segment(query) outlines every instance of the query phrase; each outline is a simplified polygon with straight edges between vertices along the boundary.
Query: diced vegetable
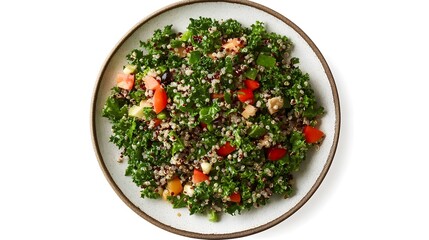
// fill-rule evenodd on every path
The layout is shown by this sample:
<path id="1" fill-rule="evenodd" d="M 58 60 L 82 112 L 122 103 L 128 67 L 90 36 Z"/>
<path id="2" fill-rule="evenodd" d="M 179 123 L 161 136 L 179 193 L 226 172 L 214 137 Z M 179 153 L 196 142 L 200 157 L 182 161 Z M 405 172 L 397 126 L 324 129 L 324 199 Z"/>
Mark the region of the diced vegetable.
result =
<path id="1" fill-rule="evenodd" d="M 150 107 L 151 108 L 153 106 L 152 103 L 151 103 L 147 100 L 142 100 L 139 105 L 139 106 L 144 107 Z"/>
<path id="2" fill-rule="evenodd" d="M 194 169 L 192 180 L 192 182 L 196 184 L 204 181 L 209 180 L 209 176 L 204 174 L 203 172 L 197 169 Z"/>
<path id="3" fill-rule="evenodd" d="M 167 118 L 167 114 L 164 112 L 159 112 L 161 113 L 157 114 L 157 118 L 161 120 L 165 120 Z"/>
<path id="4" fill-rule="evenodd" d="M 118 87 L 126 90 L 130 90 L 133 88 L 134 84 L 134 75 L 126 74 L 122 73 L 118 73 L 116 77 L 116 82 Z"/>
<path id="5" fill-rule="evenodd" d="M 190 184 L 186 184 L 184 187 L 183 192 L 184 194 L 190 197 L 192 197 L 194 193 L 194 189 L 193 188 Z"/>
<path id="6" fill-rule="evenodd" d="M 132 74 L 136 71 L 137 67 L 138 66 L 134 65 L 128 64 L 128 66 L 127 64 L 123 70 L 123 73 L 126 74 Z"/>
<path id="7" fill-rule="evenodd" d="M 308 125 L 307 124 L 304 128 L 303 132 L 307 143 L 316 143 L 322 139 L 324 135 L 324 133 L 318 129 L 310 126 Z"/>
<path id="8" fill-rule="evenodd" d="M 212 166 L 212 164 L 207 162 L 203 162 L 202 164 L 201 162 L 201 168 L 203 173 L 205 174 L 209 174 L 211 170 Z"/>
<path id="9" fill-rule="evenodd" d="M 236 192 L 232 193 L 229 197 L 230 197 L 230 201 L 232 202 L 239 203 L 241 202 L 241 197 L 240 193 Z"/>
<path id="10" fill-rule="evenodd" d="M 235 151 L 237 149 L 234 146 L 230 145 L 230 142 L 226 142 L 224 145 L 220 146 L 221 147 L 217 150 L 217 154 L 220 156 L 224 157 Z"/>
<path id="11" fill-rule="evenodd" d="M 258 89 L 260 86 L 259 82 L 255 80 L 253 80 L 247 79 L 249 80 L 244 80 L 244 83 L 246 87 L 247 88 L 253 91 L 254 90 Z"/>
<path id="12" fill-rule="evenodd" d="M 270 148 L 268 152 L 268 160 L 272 161 L 276 161 L 281 159 L 282 158 L 287 154 L 287 150 L 282 148 Z"/>
<path id="13" fill-rule="evenodd" d="M 237 95 L 238 99 L 242 102 L 250 101 L 250 103 L 253 103 L 254 98 L 254 94 L 253 94 L 252 90 L 248 89 L 244 88 L 246 89 L 241 89 L 237 91 Z"/>
<path id="14" fill-rule="evenodd" d="M 207 131 L 208 129 L 211 133 L 214 129 L 214 128 L 212 124 L 211 123 L 207 124 L 206 128 L 207 126 Z"/>
<path id="15" fill-rule="evenodd" d="M 180 39 L 180 40 L 184 42 L 188 41 L 191 36 L 192 36 L 192 32 L 190 31 L 185 31 L 182 35 Z"/>
<path id="16" fill-rule="evenodd" d="M 158 69 L 161 73 L 165 73 L 168 68 L 165 66 L 159 66 Z"/>
<path id="17" fill-rule="evenodd" d="M 167 182 L 167 186 L 166 188 L 171 196 L 175 196 L 179 195 L 182 191 L 183 189 L 182 184 L 179 178 L 177 177 L 175 177 Z"/>
<path id="18" fill-rule="evenodd" d="M 244 74 L 245 77 L 250 79 L 255 80 L 257 76 L 258 71 L 256 70 L 258 69 L 251 68 L 247 70 Z"/>
<path id="19" fill-rule="evenodd" d="M 161 87 L 160 83 L 153 77 L 151 76 L 148 76 L 144 77 L 143 81 L 145 84 L 146 89 L 155 90 Z"/>
<path id="20" fill-rule="evenodd" d="M 218 222 L 219 220 L 218 216 L 216 212 L 217 211 L 212 210 L 208 213 L 208 217 L 209 221 L 214 222 Z"/>
<path id="21" fill-rule="evenodd" d="M 256 62 L 259 65 L 265 67 L 274 67 L 276 64 L 276 59 L 274 57 L 267 55 L 263 54 L 259 54 L 259 55 Z"/>
<path id="22" fill-rule="evenodd" d="M 272 97 L 274 98 L 270 98 L 267 103 L 267 107 L 270 114 L 273 114 L 277 112 L 283 107 L 284 103 L 283 99 L 280 97 Z"/>
<path id="23" fill-rule="evenodd" d="M 248 119 L 250 117 L 255 116 L 256 112 L 257 112 L 257 108 L 249 104 L 244 108 L 244 110 L 241 114 L 244 118 Z"/>
<path id="24" fill-rule="evenodd" d="M 153 105 L 155 113 L 158 114 L 163 111 L 166 107 L 168 99 L 166 91 L 161 87 L 160 87 L 156 89 L 153 98 Z"/>
<path id="25" fill-rule="evenodd" d="M 132 117 L 137 117 L 135 118 L 143 119 L 144 117 L 144 107 L 143 107 L 139 105 L 135 105 L 131 107 L 130 107 L 128 111 L 128 115 Z"/>

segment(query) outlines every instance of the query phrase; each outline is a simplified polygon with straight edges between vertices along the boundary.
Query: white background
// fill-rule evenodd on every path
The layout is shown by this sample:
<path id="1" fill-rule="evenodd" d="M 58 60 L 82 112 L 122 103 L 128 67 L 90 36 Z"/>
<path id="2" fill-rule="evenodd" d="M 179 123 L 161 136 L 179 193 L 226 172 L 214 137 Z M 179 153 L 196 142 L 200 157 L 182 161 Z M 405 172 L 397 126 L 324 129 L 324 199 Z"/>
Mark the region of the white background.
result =
<path id="1" fill-rule="evenodd" d="M 1 1 L 0 6 L 0 193 L 0 239 L 147 239 L 150 233 L 154 239 L 187 239 L 158 228 L 146 222 L 126 206 L 113 191 L 103 175 L 92 148 L 89 119 L 91 98 L 99 70 L 108 54 L 124 34 L 142 18 L 156 10 L 176 1 L 168 0 L 146 1 L 123 1 L 99 3 L 84 1 Z M 304 30 L 320 49 L 331 68 L 339 90 L 342 115 L 341 137 L 333 164 L 324 182 L 308 203 L 292 216 L 277 226 L 258 234 L 242 239 L 364 239 L 428 239 L 429 190 L 429 158 L 427 154 L 429 130 L 428 97 L 429 42 L 428 29 L 429 15 L 423 1 L 259 1 L 265 5 L 283 14 Z"/>

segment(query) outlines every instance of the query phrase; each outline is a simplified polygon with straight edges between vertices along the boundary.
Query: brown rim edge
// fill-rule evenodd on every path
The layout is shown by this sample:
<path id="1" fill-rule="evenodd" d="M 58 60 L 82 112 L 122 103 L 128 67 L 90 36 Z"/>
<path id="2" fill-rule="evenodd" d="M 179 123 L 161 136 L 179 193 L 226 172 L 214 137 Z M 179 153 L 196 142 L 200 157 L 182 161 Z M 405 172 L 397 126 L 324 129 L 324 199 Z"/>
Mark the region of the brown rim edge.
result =
<path id="1" fill-rule="evenodd" d="M 100 70 L 95 87 L 93 91 L 93 97 L 91 101 L 91 112 L 90 125 L 93 145 L 98 162 L 104 175 L 113 189 L 124 203 L 136 213 L 143 218 L 156 226 L 173 233 L 188 237 L 210 239 L 223 239 L 243 237 L 257 233 L 268 229 L 278 224 L 288 218 L 303 206 L 312 196 L 321 184 L 327 173 L 332 163 L 335 154 L 339 139 L 341 119 L 340 112 L 340 106 L 339 97 L 334 79 L 329 67 L 322 54 L 311 39 L 295 24 L 281 14 L 267 7 L 257 3 L 245 0 L 188 0 L 171 4 L 159 10 L 144 18 L 131 29 L 115 46 L 103 64 L 103 68 Z M 309 45 L 317 56 L 322 65 L 330 83 L 334 101 L 335 111 L 335 127 L 334 140 L 329 153 L 328 158 L 318 178 L 307 194 L 290 210 L 274 220 L 258 227 L 238 232 L 223 234 L 206 234 L 198 233 L 177 229 L 159 222 L 145 213 L 131 202 L 123 193 L 111 177 L 103 160 L 98 144 L 95 125 L 95 105 L 99 90 L 101 79 L 111 59 L 118 49 L 139 27 L 158 15 L 175 8 L 200 2 L 225 2 L 239 4 L 249 6 L 263 11 L 277 18 L 295 30 Z"/>

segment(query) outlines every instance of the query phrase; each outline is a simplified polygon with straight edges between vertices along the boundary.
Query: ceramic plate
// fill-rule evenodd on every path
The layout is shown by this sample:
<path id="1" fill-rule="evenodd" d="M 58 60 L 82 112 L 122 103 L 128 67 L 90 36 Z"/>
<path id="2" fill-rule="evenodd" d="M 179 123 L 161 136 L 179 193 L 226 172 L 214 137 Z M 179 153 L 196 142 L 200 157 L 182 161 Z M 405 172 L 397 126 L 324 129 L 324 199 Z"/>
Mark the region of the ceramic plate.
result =
<path id="1" fill-rule="evenodd" d="M 280 14 L 264 6 L 247 1 L 184 1 L 166 7 L 145 18 L 128 32 L 114 48 L 102 68 L 94 91 L 92 107 L 92 134 L 95 151 L 102 170 L 114 190 L 125 203 L 129 207 L 146 220 L 164 229 L 184 236 L 200 238 L 230 238 L 239 237 L 255 233 L 269 228 L 286 219 L 301 207 L 313 194 L 321 183 L 327 172 L 333 159 L 339 137 L 340 117 L 339 102 L 334 80 L 327 64 L 322 55 L 315 45 L 303 31 L 288 19 Z M 133 49 L 139 47 L 139 41 L 148 39 L 156 29 L 172 24 L 175 30 L 183 32 L 188 24 L 190 18 L 197 18 L 201 16 L 222 19 L 234 18 L 248 28 L 256 20 L 264 22 L 268 30 L 287 36 L 291 39 L 295 46 L 292 54 L 300 59 L 300 69 L 310 74 L 312 86 L 321 105 L 325 107 L 326 113 L 322 119 L 320 129 L 326 133 L 326 137 L 319 150 L 311 151 L 300 172 L 295 174 L 297 194 L 288 199 L 274 198 L 265 206 L 234 216 L 223 214 L 220 222 L 214 223 L 208 221 L 206 216 L 190 215 L 187 209 L 173 209 L 169 203 L 161 200 L 141 199 L 140 194 L 140 189 L 132 182 L 131 178 L 124 176 L 126 163 L 119 164 L 116 160 L 119 155 L 119 151 L 109 140 L 111 133 L 111 125 L 101 114 L 103 105 L 113 87 L 115 74 L 121 71 L 126 62 L 125 56 Z"/>

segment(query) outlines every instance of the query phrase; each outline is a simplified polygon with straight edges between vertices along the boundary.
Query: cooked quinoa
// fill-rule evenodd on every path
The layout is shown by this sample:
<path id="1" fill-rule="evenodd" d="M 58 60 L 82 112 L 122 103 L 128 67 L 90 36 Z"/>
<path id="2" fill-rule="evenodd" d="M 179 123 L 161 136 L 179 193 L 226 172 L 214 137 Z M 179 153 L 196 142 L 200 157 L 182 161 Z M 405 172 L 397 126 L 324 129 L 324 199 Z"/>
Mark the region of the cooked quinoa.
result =
<path id="1" fill-rule="evenodd" d="M 264 206 L 274 193 L 288 198 L 294 193 L 293 173 L 298 171 L 310 146 L 321 144 L 324 135 L 315 127 L 324 110 L 317 102 L 310 84 L 310 76 L 299 69 L 299 60 L 291 55 L 293 46 L 288 37 L 267 31 L 263 23 L 257 21 L 248 29 L 232 18 L 224 21 L 201 17 L 191 20 L 185 32 L 178 32 L 170 25 L 155 31 L 151 39 L 140 42 L 140 48 L 132 50 L 127 57 L 128 63 L 120 76 L 133 85 L 124 85 L 117 79 L 119 85 L 114 87 L 104 106 L 103 113 L 112 123 L 112 135 L 110 139 L 122 151 L 118 161 L 128 165 L 125 175 L 130 176 L 135 184 L 141 187 L 141 197 L 146 198 L 162 198 L 171 202 L 174 208 L 188 207 L 190 214 L 208 214 L 211 221 L 217 221 L 219 212 L 226 212 L 233 215 L 248 209 Z M 315 136 L 308 136 L 308 130 L 319 133 Z"/>

